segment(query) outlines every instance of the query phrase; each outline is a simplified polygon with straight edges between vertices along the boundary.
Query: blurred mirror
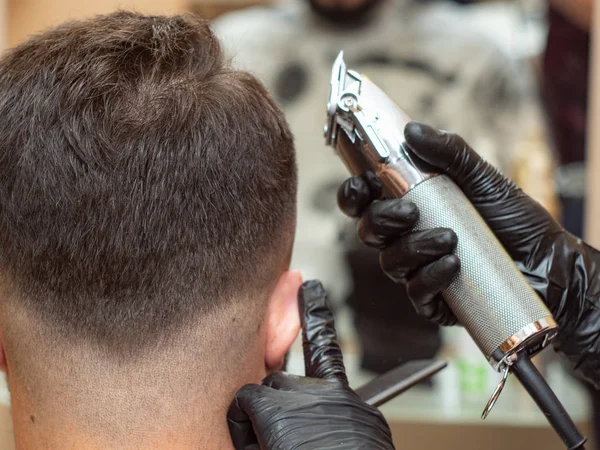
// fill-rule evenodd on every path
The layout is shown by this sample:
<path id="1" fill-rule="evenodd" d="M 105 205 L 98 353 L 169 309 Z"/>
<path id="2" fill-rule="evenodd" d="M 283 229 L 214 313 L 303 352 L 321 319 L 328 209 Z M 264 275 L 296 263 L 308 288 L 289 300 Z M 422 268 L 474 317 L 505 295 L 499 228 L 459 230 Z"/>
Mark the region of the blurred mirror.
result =
<path id="1" fill-rule="evenodd" d="M 222 15 L 214 24 L 236 66 L 253 72 L 267 85 L 285 112 L 295 136 L 300 171 L 299 216 L 293 264 L 308 278 L 321 278 L 330 294 L 351 380 L 355 387 L 409 360 L 438 357 L 451 362 L 444 372 L 382 407 L 387 417 L 397 425 L 397 432 L 414 440 L 402 448 L 500 448 L 505 445 L 489 427 L 512 433 L 514 427 L 538 442 L 537 448 L 562 448 L 559 440 L 547 432 L 545 419 L 524 392 L 512 379 L 492 414 L 482 423 L 479 414 L 500 379 L 461 328 L 439 328 L 416 315 L 403 287 L 392 282 L 381 272 L 377 253 L 358 241 L 355 221 L 344 217 L 336 207 L 336 190 L 348 174 L 332 150 L 324 146 L 322 132 L 332 63 L 339 50 L 344 50 L 347 67 L 365 74 L 397 102 L 412 118 L 461 135 L 482 155 L 556 216 L 575 234 L 582 235 L 583 169 L 589 39 L 584 2 L 513 1 L 301 0 L 281 2 Z M 536 360 L 578 422 L 586 424 L 591 420 L 590 396 L 549 349 Z M 292 357 L 290 370 L 302 372 L 300 347 Z M 528 438 L 524 438 L 515 448 L 529 448 Z"/>

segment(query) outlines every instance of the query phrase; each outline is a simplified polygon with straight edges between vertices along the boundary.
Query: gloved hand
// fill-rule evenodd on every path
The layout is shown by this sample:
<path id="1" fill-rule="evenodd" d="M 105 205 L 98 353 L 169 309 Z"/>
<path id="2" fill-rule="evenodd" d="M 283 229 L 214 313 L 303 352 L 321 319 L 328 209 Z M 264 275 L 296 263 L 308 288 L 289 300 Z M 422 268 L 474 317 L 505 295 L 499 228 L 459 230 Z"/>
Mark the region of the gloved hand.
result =
<path id="1" fill-rule="evenodd" d="M 300 289 L 299 294 L 306 376 L 302 377 L 279 372 L 270 375 L 264 379 L 261 385 L 246 385 L 238 391 L 228 413 L 229 428 L 235 448 L 239 450 L 305 450 L 326 449 L 353 450 L 394 450 L 389 426 L 379 411 L 365 403 L 349 388 L 341 352 L 337 339 L 333 316 L 327 305 L 327 296 L 320 282 L 310 281 L 304 283 Z"/>
<path id="2" fill-rule="evenodd" d="M 506 249 L 533 288 L 541 297 L 552 312 L 560 327 L 560 332 L 554 342 L 557 349 L 568 357 L 580 374 L 600 388 L 600 253 L 566 231 L 537 203 L 485 161 L 458 136 L 435 130 L 428 126 L 412 122 L 405 127 L 405 139 L 415 155 L 444 172 L 462 189 Z M 418 313 L 442 325 L 450 325 L 458 322 L 444 301 L 439 293 L 448 286 L 460 268 L 460 260 L 453 253 L 459 238 L 450 229 L 434 229 L 422 231 L 411 231 L 418 218 L 418 210 L 413 203 L 404 199 L 376 200 L 381 197 L 381 187 L 370 173 L 363 177 L 352 177 L 342 184 L 338 193 L 338 202 L 342 210 L 351 217 L 360 217 L 358 224 L 359 235 L 365 244 L 380 249 L 380 263 L 386 274 L 397 282 L 405 284 L 409 296 Z"/>

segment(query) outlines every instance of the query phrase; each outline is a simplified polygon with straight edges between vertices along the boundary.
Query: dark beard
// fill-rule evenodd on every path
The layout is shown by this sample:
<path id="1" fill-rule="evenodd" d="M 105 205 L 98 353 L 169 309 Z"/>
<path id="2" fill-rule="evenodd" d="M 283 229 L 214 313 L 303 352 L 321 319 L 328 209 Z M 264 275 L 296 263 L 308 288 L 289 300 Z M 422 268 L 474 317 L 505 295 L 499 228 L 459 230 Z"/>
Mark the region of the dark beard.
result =
<path id="1" fill-rule="evenodd" d="M 311 7 L 312 11 L 321 17 L 339 26 L 347 27 L 352 26 L 360 26 L 369 22 L 371 18 L 373 10 L 385 0 L 366 0 L 366 2 L 357 8 L 350 9 L 338 6 L 330 7 L 324 7 L 318 4 L 316 0 L 308 0 Z"/>

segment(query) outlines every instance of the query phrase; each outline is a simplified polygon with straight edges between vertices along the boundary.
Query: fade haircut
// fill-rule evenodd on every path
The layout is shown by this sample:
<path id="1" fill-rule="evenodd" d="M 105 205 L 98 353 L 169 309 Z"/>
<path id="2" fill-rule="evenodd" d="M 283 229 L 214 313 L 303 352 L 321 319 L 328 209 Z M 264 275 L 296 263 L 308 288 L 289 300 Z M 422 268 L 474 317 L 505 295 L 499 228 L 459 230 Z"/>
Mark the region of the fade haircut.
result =
<path id="1" fill-rule="evenodd" d="M 274 282 L 276 269 L 283 266 L 294 225 L 296 197 L 296 170 L 293 140 L 283 115 L 259 82 L 248 73 L 233 70 L 223 56 L 221 47 L 206 21 L 188 16 L 159 17 L 120 12 L 84 21 L 72 22 L 36 36 L 6 54 L 0 62 L 0 272 L 12 298 L 69 338 L 80 338 L 124 351 L 145 346 L 235 298 L 257 295 Z"/>

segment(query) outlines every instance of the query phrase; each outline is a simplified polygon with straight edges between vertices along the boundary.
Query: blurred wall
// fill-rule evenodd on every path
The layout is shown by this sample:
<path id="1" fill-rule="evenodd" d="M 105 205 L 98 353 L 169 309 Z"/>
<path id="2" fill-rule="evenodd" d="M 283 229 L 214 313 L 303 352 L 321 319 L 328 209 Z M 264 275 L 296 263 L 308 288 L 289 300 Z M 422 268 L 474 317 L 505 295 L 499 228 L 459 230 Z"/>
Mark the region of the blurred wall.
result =
<path id="1" fill-rule="evenodd" d="M 585 240 L 596 248 L 600 248 L 600 179 L 598 175 L 600 171 L 600 5 L 596 4 L 594 8 L 592 28 L 592 45 L 590 71 L 591 69 L 590 80 L 591 84 L 588 123 L 587 166 L 586 181 L 587 185 L 585 217 Z"/>
<path id="2" fill-rule="evenodd" d="M 117 9 L 128 9 L 150 14 L 172 14 L 188 12 L 192 12 L 208 19 L 213 19 L 222 14 L 233 10 L 255 5 L 268 3 L 270 0 L 0 0 L 0 6 L 6 5 L 0 13 L 0 24 L 2 24 L 2 17 L 4 13 L 6 26 L 5 31 L 5 46 L 11 47 L 24 41 L 28 36 L 71 19 L 76 19 L 113 11 Z M 0 51 L 3 47 L 2 37 L 0 35 Z"/>
<path id="3" fill-rule="evenodd" d="M 6 12 L 8 27 L 7 46 L 13 46 L 25 40 L 27 36 L 70 19 L 76 19 L 102 13 L 106 13 L 118 9 L 133 9 L 141 12 L 155 14 L 167 14 L 184 12 L 190 1 L 186 0 L 0 0 L 6 3 Z"/>
<path id="4" fill-rule="evenodd" d="M 6 6 L 7 0 L 0 0 L 0 53 L 6 47 L 7 43 L 6 44 L 7 29 Z"/>

